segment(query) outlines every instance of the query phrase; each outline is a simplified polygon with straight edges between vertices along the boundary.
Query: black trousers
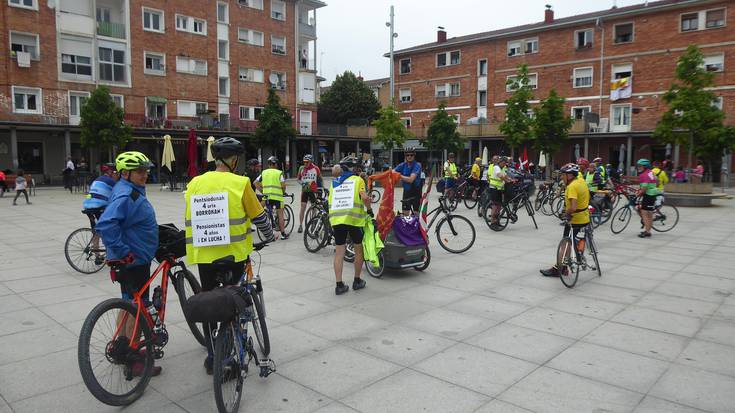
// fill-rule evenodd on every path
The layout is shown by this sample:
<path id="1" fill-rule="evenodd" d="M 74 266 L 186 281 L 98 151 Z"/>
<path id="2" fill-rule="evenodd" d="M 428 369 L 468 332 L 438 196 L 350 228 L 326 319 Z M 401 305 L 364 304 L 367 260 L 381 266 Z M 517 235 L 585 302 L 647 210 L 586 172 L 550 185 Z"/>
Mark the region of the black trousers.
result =
<path id="1" fill-rule="evenodd" d="M 26 202 L 29 203 L 29 197 L 26 189 L 23 190 L 18 190 L 16 191 L 16 195 L 13 202 L 15 204 L 17 200 L 21 194 L 22 193 L 25 197 Z"/>

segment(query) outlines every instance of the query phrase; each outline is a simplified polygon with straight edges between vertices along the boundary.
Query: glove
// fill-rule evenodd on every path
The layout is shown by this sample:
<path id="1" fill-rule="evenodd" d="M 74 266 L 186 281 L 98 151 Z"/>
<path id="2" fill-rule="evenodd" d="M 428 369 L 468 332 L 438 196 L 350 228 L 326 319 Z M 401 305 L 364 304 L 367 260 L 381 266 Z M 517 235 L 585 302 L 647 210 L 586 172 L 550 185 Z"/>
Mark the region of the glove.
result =
<path id="1" fill-rule="evenodd" d="M 106 260 L 106 265 L 113 267 L 117 267 L 133 263 L 135 259 L 133 253 L 131 252 L 124 257 L 120 259 L 116 260 Z"/>

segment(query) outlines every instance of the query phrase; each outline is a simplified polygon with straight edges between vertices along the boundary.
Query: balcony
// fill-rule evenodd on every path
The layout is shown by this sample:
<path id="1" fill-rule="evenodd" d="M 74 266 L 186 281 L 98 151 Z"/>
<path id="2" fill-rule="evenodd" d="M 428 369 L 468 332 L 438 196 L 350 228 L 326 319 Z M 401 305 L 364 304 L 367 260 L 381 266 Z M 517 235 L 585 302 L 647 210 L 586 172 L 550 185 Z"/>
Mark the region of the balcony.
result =
<path id="1" fill-rule="evenodd" d="M 300 17 L 299 22 L 299 35 L 308 38 L 312 39 L 316 39 L 317 35 L 316 34 L 316 25 L 312 18 L 310 22 L 303 21 Z"/>
<path id="2" fill-rule="evenodd" d="M 97 35 L 102 36 L 120 39 L 126 39 L 126 30 L 125 24 L 108 22 L 97 21 Z"/>

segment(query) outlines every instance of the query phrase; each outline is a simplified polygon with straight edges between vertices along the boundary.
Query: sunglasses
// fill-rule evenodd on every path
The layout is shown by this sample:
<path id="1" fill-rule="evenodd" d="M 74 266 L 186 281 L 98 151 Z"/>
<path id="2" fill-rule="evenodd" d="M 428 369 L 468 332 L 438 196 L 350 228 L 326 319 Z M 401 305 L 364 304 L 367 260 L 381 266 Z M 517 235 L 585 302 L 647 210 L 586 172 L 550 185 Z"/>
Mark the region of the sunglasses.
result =
<path id="1" fill-rule="evenodd" d="M 413 157 L 416 155 L 414 154 L 405 154 L 405 157 Z"/>

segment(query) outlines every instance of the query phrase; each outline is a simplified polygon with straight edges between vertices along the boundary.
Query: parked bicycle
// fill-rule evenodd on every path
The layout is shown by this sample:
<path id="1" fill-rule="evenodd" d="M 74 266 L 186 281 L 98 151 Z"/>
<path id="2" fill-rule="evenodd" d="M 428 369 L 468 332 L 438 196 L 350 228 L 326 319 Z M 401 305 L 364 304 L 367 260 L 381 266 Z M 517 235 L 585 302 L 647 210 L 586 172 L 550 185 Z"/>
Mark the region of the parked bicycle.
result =
<path id="1" fill-rule="evenodd" d="M 520 184 L 513 191 L 515 194 L 512 199 L 502 202 L 501 208 L 498 214 L 496 223 L 492 223 L 492 205 L 490 204 L 485 207 L 483 211 L 483 216 L 488 227 L 494 231 L 501 231 L 505 229 L 509 222 L 516 223 L 518 219 L 518 210 L 524 207 L 529 217 L 532 219 L 535 228 L 539 229 L 534 216 L 535 212 L 528 196 L 528 190 L 529 184 Z"/>
<path id="2" fill-rule="evenodd" d="M 66 238 L 64 249 L 65 257 L 70 266 L 75 270 L 84 274 L 92 274 L 98 272 L 104 267 L 106 255 L 106 249 L 100 237 L 94 229 L 94 224 L 97 218 L 103 211 L 98 209 L 84 210 L 81 212 L 89 217 L 90 223 L 90 227 L 83 227 L 75 230 Z"/>
<path id="3" fill-rule="evenodd" d="M 442 248 L 451 253 L 459 254 L 465 252 L 471 248 L 476 239 L 476 232 L 474 226 L 471 221 L 462 215 L 452 214 L 446 196 L 439 196 L 439 205 L 427 214 L 428 223 L 427 232 L 433 227 L 434 223 L 438 221 L 435 231 L 437 240 Z M 409 202 L 413 199 L 409 198 L 403 202 Z"/>
<path id="4" fill-rule="evenodd" d="M 284 194 L 283 211 L 284 227 L 285 233 L 288 237 L 292 231 L 294 226 L 295 216 L 291 207 L 285 202 L 285 198 L 290 198 L 289 204 L 294 202 L 294 194 Z M 280 232 L 280 227 L 278 215 L 275 207 L 267 204 L 268 196 L 266 195 L 260 195 L 265 202 L 266 206 L 264 207 L 272 226 L 273 230 Z M 257 234 L 260 241 L 266 241 L 264 235 L 257 229 Z"/>
<path id="5" fill-rule="evenodd" d="M 677 208 L 670 204 L 665 204 L 665 198 L 661 194 L 653 213 L 652 229 L 658 232 L 667 232 L 673 229 L 677 225 L 679 218 L 679 213 Z M 619 208 L 613 215 L 611 219 L 611 231 L 615 234 L 621 233 L 629 224 L 634 213 L 641 215 L 638 206 L 641 200 L 633 193 L 629 193 L 625 195 L 627 198 L 627 203 Z"/>
<path id="6" fill-rule="evenodd" d="M 573 288 L 578 279 L 580 269 L 584 270 L 597 271 L 598 276 L 602 276 L 598 258 L 598 252 L 593 235 L 593 227 L 589 224 L 582 229 L 583 234 L 580 238 L 575 237 L 574 232 L 569 222 L 563 221 L 568 228 L 568 234 L 560 241 L 557 252 L 557 265 L 562 283 L 568 288 Z M 591 256 L 594 264 L 588 261 L 587 256 Z"/>

